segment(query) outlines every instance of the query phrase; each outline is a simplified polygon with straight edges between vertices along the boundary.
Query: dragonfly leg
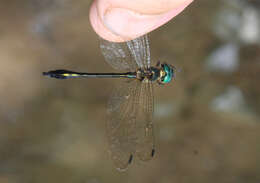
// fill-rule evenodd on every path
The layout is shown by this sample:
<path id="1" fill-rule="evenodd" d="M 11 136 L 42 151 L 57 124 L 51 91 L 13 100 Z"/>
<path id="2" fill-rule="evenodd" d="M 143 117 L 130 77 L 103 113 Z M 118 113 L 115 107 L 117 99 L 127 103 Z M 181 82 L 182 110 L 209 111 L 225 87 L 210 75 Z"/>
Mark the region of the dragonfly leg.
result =
<path id="1" fill-rule="evenodd" d="M 160 62 L 159 60 L 156 64 L 156 67 L 159 67 L 161 63 Z"/>
<path id="2" fill-rule="evenodd" d="M 160 85 L 165 85 L 163 83 L 158 80 L 157 79 L 157 83 Z"/>

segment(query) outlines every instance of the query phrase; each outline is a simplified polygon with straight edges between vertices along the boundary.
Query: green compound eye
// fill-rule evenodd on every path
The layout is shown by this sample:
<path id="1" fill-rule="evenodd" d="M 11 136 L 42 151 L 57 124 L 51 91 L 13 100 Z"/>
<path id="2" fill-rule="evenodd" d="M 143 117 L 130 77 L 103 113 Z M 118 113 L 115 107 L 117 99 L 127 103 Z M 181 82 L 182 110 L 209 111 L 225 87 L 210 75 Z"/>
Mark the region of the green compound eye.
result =
<path id="1" fill-rule="evenodd" d="M 165 77 L 163 79 L 163 83 L 167 83 L 171 82 L 171 81 L 174 76 L 174 72 L 172 68 L 168 65 L 167 64 L 163 64 L 163 69 L 165 73 Z"/>

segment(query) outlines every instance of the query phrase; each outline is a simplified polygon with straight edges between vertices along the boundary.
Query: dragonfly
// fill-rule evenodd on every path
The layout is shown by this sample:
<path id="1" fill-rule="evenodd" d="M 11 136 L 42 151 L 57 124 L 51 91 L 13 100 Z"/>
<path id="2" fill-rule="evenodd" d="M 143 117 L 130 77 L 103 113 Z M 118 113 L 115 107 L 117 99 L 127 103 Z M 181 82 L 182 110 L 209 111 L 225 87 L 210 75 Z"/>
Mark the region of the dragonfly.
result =
<path id="1" fill-rule="evenodd" d="M 153 158 L 155 154 L 155 145 L 153 127 L 154 97 L 153 85 L 156 83 L 162 85 L 170 83 L 175 77 L 176 68 L 170 64 L 158 62 L 155 66 L 151 66 L 150 50 L 148 36 L 145 35 L 133 40 L 122 43 L 117 43 L 111 42 L 101 39 L 100 44 L 101 51 L 107 63 L 117 70 L 123 70 L 119 73 L 94 73 L 76 72 L 68 70 L 55 70 L 47 72 L 43 72 L 43 75 L 58 79 L 79 78 L 126 78 L 121 80 L 115 88 L 110 97 L 108 103 L 108 120 L 106 124 L 106 130 L 108 142 L 108 148 L 112 159 L 115 165 L 118 170 L 126 170 L 129 164 L 136 158 L 142 161 L 147 161 Z"/>

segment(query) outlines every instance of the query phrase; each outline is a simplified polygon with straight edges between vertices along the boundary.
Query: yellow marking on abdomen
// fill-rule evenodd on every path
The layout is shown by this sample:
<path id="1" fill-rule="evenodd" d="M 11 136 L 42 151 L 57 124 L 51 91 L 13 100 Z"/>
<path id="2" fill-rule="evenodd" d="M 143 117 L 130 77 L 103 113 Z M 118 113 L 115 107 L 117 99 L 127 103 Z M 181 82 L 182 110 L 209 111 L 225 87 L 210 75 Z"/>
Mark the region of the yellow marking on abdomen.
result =
<path id="1" fill-rule="evenodd" d="M 80 75 L 76 74 L 72 74 L 66 73 L 64 74 L 62 75 L 67 77 L 70 76 L 75 77 Z"/>

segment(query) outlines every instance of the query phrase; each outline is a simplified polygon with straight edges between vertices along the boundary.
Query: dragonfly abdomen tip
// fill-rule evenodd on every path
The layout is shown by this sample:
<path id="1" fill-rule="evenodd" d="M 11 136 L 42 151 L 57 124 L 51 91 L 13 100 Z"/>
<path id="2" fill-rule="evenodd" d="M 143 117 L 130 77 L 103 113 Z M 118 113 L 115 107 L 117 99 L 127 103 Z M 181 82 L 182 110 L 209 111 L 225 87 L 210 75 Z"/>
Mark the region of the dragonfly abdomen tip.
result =
<path id="1" fill-rule="evenodd" d="M 66 70 L 54 70 L 56 71 L 43 72 L 42 74 L 45 76 L 58 79 L 67 79 L 68 77 L 66 75 Z"/>

